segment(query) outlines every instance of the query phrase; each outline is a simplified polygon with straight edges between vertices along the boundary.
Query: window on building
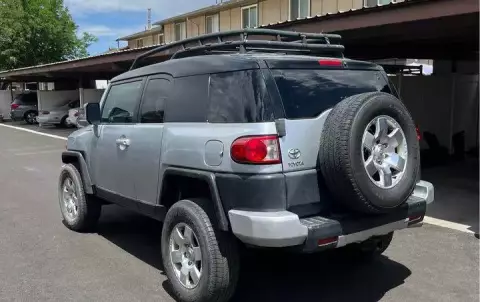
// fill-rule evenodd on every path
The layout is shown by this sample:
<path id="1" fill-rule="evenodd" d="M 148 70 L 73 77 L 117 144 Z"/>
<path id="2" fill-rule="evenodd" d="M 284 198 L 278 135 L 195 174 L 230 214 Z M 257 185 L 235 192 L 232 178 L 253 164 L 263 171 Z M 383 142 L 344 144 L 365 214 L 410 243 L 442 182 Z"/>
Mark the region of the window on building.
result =
<path id="1" fill-rule="evenodd" d="M 212 33 L 219 32 L 219 15 L 217 14 L 213 15 L 211 15 L 206 17 L 206 33 Z"/>
<path id="2" fill-rule="evenodd" d="M 182 23 L 176 23 L 175 26 L 175 41 L 179 41 L 185 39 L 186 37 L 186 26 L 185 22 L 180 22 Z"/>
<path id="3" fill-rule="evenodd" d="M 144 42 L 143 39 L 139 39 L 137 40 L 136 41 L 136 47 L 139 48 L 144 46 Z"/>
<path id="4" fill-rule="evenodd" d="M 395 2 L 395 0 L 364 0 L 364 6 L 367 7 L 373 7 L 379 5 L 384 5 L 389 4 L 393 2 Z"/>
<path id="5" fill-rule="evenodd" d="M 158 35 L 157 34 L 156 40 L 156 44 L 164 44 L 164 35 L 163 33 Z"/>
<path id="6" fill-rule="evenodd" d="M 243 7 L 242 10 L 242 28 L 250 28 L 257 27 L 258 25 L 258 16 L 257 5 L 250 5 L 252 6 Z"/>
<path id="7" fill-rule="evenodd" d="M 293 20 L 299 18 L 304 18 L 310 16 L 310 0 L 290 0 L 290 19 Z"/>

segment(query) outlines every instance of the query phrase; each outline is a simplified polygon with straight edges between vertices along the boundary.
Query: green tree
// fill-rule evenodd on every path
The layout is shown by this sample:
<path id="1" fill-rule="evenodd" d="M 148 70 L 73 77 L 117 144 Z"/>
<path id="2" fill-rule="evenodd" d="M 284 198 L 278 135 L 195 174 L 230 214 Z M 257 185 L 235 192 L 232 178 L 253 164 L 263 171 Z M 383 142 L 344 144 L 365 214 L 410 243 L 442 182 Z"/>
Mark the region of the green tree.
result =
<path id="1" fill-rule="evenodd" d="M 78 26 L 74 22 L 68 9 L 64 5 L 63 0 L 0 0 L 0 70 L 18 68 L 84 57 L 88 56 L 87 47 L 98 40 L 95 36 L 85 32 L 79 37 L 77 33 Z"/>

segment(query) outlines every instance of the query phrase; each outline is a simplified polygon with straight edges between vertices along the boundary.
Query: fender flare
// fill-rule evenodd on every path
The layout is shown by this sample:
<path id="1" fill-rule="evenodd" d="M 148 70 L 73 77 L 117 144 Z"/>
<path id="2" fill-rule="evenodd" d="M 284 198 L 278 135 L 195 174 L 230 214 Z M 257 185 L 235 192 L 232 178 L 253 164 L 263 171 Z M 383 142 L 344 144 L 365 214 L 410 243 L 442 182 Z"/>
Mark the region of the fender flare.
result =
<path id="1" fill-rule="evenodd" d="M 85 192 L 88 194 L 94 194 L 94 190 L 93 186 L 87 165 L 84 157 L 81 152 L 75 151 L 65 151 L 63 152 L 62 153 L 62 163 L 67 164 L 77 163 L 80 170 L 80 174 L 81 174 Z"/>
<path id="2" fill-rule="evenodd" d="M 172 167 L 168 167 L 164 173 L 164 178 L 169 175 L 185 176 L 185 177 L 201 179 L 207 183 L 209 187 L 214 207 L 215 215 L 217 219 L 219 229 L 223 231 L 229 231 L 229 223 L 222 204 L 218 189 L 216 183 L 215 174 L 211 172 L 196 170 Z M 163 190 L 163 184 L 162 186 L 162 192 Z"/>

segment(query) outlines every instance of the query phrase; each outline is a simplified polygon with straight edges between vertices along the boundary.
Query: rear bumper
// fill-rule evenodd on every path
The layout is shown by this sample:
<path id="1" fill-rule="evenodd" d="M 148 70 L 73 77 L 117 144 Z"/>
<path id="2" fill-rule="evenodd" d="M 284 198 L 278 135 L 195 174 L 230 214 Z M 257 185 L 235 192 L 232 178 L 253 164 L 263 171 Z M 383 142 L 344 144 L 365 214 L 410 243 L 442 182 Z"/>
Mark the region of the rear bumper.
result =
<path id="1" fill-rule="evenodd" d="M 232 230 L 236 237 L 245 243 L 252 245 L 264 247 L 282 247 L 299 246 L 306 252 L 329 248 L 341 247 L 351 243 L 364 241 L 371 237 L 387 234 L 393 231 L 415 226 L 420 226 L 426 211 L 426 205 L 434 201 L 434 188 L 432 184 L 421 180 L 416 186 L 414 192 L 407 202 L 397 211 L 391 214 L 368 216 L 363 215 L 355 217 L 323 217 L 319 216 L 300 219 L 297 215 L 288 211 L 255 212 L 232 209 L 228 212 Z"/>

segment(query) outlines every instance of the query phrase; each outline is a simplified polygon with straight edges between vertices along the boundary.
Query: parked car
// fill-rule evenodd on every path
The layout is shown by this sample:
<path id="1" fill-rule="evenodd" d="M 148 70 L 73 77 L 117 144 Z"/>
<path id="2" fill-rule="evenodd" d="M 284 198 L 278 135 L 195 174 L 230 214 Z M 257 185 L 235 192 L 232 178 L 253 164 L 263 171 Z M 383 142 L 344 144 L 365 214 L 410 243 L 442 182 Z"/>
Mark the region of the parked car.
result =
<path id="1" fill-rule="evenodd" d="M 226 301 L 234 294 L 239 272 L 240 246 L 267 248 L 272 253 L 279 249 L 310 253 L 345 247 L 360 259 L 376 258 L 388 248 L 395 231 L 422 225 L 427 206 L 434 198 L 433 184 L 420 180 L 419 144 L 414 122 L 381 67 L 373 63 L 344 58 L 338 35 L 314 34 L 262 29 L 247 29 L 197 37 L 160 47 L 143 57 L 190 43 L 195 47 L 181 47 L 173 59 L 135 69 L 113 78 L 100 105 L 91 103 L 86 106 L 86 117 L 90 125 L 71 134 L 68 139 L 58 186 L 59 206 L 66 226 L 75 232 L 92 229 L 100 217 L 102 205 L 115 203 L 163 222 L 161 248 L 164 269 L 174 296 L 179 301 Z M 275 41 L 256 40 L 254 35 L 271 36 Z M 226 43 L 224 38 L 237 34 L 239 39 Z M 211 43 L 214 37 L 222 42 Z"/>
<path id="2" fill-rule="evenodd" d="M 40 126 L 48 124 L 59 126 L 67 127 L 71 127 L 71 124 L 67 120 L 70 109 L 75 108 L 80 106 L 80 100 L 74 100 L 76 101 L 71 101 L 61 106 L 50 109 L 43 109 L 39 111 L 39 115 L 37 117 L 37 121 L 40 125 Z"/>
<path id="3" fill-rule="evenodd" d="M 80 107 L 76 107 L 78 108 L 73 108 L 68 111 L 67 123 L 75 127 L 80 128 L 86 125 L 85 124 L 85 123 L 78 122 L 84 120 L 84 108 Z"/>
<path id="4" fill-rule="evenodd" d="M 10 117 L 13 121 L 23 120 L 29 124 L 33 124 L 36 122 L 36 118 L 38 114 L 38 106 L 37 93 L 33 91 L 26 91 L 16 96 L 11 104 Z"/>

